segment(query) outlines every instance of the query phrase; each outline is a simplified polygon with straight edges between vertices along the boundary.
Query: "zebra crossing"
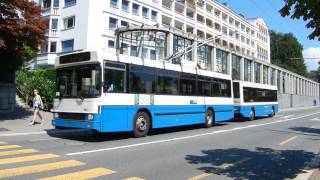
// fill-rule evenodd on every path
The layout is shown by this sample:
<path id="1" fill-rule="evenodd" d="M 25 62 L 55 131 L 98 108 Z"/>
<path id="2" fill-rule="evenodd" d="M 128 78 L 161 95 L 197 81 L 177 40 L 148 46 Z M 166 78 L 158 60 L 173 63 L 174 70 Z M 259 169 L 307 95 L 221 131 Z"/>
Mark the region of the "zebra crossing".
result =
<path id="1" fill-rule="evenodd" d="M 37 178 L 43 180 L 81 180 L 92 179 L 100 177 L 104 179 L 108 179 L 108 175 L 111 175 L 117 173 L 116 171 L 103 167 L 98 167 L 90 168 L 86 169 L 87 163 L 76 160 L 63 160 L 61 156 L 56 154 L 50 153 L 43 153 L 36 149 L 26 148 L 25 150 L 22 146 L 16 145 L 11 145 L 4 142 L 0 142 L 0 179 L 29 179 L 25 176 L 36 175 L 41 176 L 47 172 L 51 172 L 52 176 Z M 126 177 L 125 180 L 145 180 L 141 178 L 132 176 L 134 177 Z M 59 170 L 67 170 L 68 172 L 61 174 L 59 174 Z M 29 162 L 36 163 L 31 165 L 24 165 Z M 73 170 L 78 167 L 85 168 L 80 170 Z M 12 167 L 2 167 L 5 166 L 11 166 Z M 51 161 L 49 162 L 43 162 L 45 161 Z M 55 173 L 56 170 L 58 173 Z"/>

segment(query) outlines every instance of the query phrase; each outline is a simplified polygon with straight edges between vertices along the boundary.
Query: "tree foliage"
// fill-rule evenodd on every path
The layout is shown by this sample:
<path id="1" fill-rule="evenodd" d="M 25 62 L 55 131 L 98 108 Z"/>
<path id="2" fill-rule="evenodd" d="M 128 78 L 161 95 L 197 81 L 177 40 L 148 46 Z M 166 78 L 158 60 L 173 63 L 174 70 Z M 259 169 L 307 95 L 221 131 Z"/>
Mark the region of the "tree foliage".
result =
<path id="1" fill-rule="evenodd" d="M 309 74 L 309 78 L 310 78 L 320 83 L 320 60 L 318 63 L 318 69 L 310 72 Z"/>
<path id="2" fill-rule="evenodd" d="M 33 52 L 37 52 L 39 44 L 45 41 L 45 32 L 48 24 L 46 20 L 41 19 L 41 9 L 35 2 L 27 0 L 1 0 L 0 3 L 0 68 L 1 66 L 0 74 L 4 74 L 15 71 L 17 69 L 22 65 L 24 61 L 29 60 L 33 58 L 34 54 Z"/>
<path id="3" fill-rule="evenodd" d="M 46 110 L 48 110 L 52 107 L 53 101 L 53 99 L 55 95 L 55 89 L 56 83 L 55 84 L 56 73 L 56 69 L 52 69 L 48 68 L 50 69 L 44 69 L 24 70 L 20 70 L 16 72 L 16 78 L 17 86 L 21 92 L 24 97 L 30 97 L 29 101 L 30 100 L 32 100 L 33 92 L 34 89 L 38 89 L 41 96 Z"/>
<path id="4" fill-rule="evenodd" d="M 285 0 L 286 4 L 285 5 L 280 11 L 281 15 L 285 17 L 285 16 L 289 16 L 293 19 L 298 19 L 303 18 L 304 21 L 308 21 L 306 25 L 307 28 L 309 28 L 313 29 L 313 32 L 309 35 L 309 39 L 316 39 L 320 40 L 320 1 L 318 0 Z"/>
<path id="5" fill-rule="evenodd" d="M 287 69 L 298 74 L 305 76 L 307 75 L 307 71 L 306 66 L 304 62 L 302 51 L 303 51 L 303 47 L 292 33 L 285 33 L 287 34 L 280 33 L 273 31 L 270 32 L 271 56 L 272 64 L 274 64 L 286 69 Z"/>

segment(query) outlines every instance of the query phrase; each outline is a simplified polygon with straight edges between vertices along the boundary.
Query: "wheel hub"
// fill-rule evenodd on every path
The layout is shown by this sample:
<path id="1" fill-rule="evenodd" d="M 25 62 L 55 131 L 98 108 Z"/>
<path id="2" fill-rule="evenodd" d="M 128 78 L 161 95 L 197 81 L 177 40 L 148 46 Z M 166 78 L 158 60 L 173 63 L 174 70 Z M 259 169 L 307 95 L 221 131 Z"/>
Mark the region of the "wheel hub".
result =
<path id="1" fill-rule="evenodd" d="M 212 115 L 209 113 L 208 112 L 206 119 L 207 117 L 207 124 L 211 124 L 212 122 Z"/>
<path id="2" fill-rule="evenodd" d="M 137 120 L 136 125 L 139 131 L 145 131 L 147 128 L 147 124 L 146 119 L 142 116 L 140 116 Z"/>

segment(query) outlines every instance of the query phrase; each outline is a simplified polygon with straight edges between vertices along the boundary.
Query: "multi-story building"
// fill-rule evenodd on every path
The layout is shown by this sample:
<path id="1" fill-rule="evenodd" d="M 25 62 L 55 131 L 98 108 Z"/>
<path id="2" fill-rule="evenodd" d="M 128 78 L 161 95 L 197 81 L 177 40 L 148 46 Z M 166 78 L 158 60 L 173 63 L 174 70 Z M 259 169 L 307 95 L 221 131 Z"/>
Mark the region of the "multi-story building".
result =
<path id="1" fill-rule="evenodd" d="M 47 35 L 47 44 L 43 46 L 34 64 L 35 66 L 46 65 L 54 65 L 54 60 L 58 53 L 64 53 L 75 51 L 91 50 L 108 52 L 114 55 L 116 54 L 116 42 L 115 31 L 118 27 L 135 26 L 151 26 L 165 28 L 192 37 L 197 41 L 189 41 L 171 38 L 167 54 L 167 57 L 175 51 L 174 47 L 179 47 L 182 42 L 184 47 L 190 46 L 209 39 L 210 46 L 206 48 L 198 48 L 188 60 L 197 62 L 199 67 L 221 73 L 232 74 L 233 79 L 268 84 L 277 85 L 280 93 L 291 94 L 314 97 L 319 96 L 319 84 L 306 78 L 270 64 L 270 39 L 268 27 L 262 18 L 247 19 L 242 15 L 231 10 L 227 5 L 215 0 L 108 0 L 102 1 L 94 0 L 45 0 L 41 2 L 43 9 L 43 16 L 48 19 L 50 26 Z M 155 51 L 144 47 L 141 58 L 155 61 Z M 136 47 L 131 46 L 123 49 L 121 53 L 137 57 Z"/>
<path id="2" fill-rule="evenodd" d="M 29 67 L 33 68 L 36 67 L 42 67 L 53 66 L 55 62 L 55 60 L 57 56 L 59 43 L 60 23 L 60 19 L 61 1 L 59 0 L 33 0 L 36 2 L 40 5 L 41 5 L 41 12 L 42 18 L 46 19 L 48 24 L 48 29 L 45 33 L 46 38 L 46 42 L 40 46 L 39 51 L 37 56 L 34 60 L 30 62 Z"/>
<path id="3" fill-rule="evenodd" d="M 189 33 L 194 34 L 203 39 L 221 35 L 221 38 L 215 39 L 216 43 L 250 57 L 270 63 L 270 43 L 268 29 L 262 18 L 251 19 L 247 19 L 231 10 L 226 4 L 222 4 L 215 0 L 205 1 L 201 0 L 197 1 L 191 0 L 182 1 L 164 0 L 137 1 L 123 0 L 91 1 L 85 2 L 73 0 L 39 0 L 42 7 L 42 16 L 48 20 L 49 24 L 49 28 L 47 32 L 47 43 L 41 47 L 40 52 L 35 62 L 35 66 L 54 65 L 54 60 L 57 52 L 63 52 L 72 47 L 73 50 L 88 48 L 94 42 L 94 47 L 99 48 L 112 50 L 114 46 L 114 29 L 121 26 L 150 25 L 158 25 L 168 27 L 173 27 L 179 30 Z M 90 41 L 84 41 L 83 36 L 90 37 Z M 95 26 L 85 27 L 93 22 Z M 92 31 L 92 34 L 87 33 L 86 29 Z M 98 23 L 98 18 L 102 21 Z M 92 7 L 98 7 L 94 10 Z M 68 14 L 74 14 L 69 17 Z M 97 41 L 101 44 L 98 46 Z"/>

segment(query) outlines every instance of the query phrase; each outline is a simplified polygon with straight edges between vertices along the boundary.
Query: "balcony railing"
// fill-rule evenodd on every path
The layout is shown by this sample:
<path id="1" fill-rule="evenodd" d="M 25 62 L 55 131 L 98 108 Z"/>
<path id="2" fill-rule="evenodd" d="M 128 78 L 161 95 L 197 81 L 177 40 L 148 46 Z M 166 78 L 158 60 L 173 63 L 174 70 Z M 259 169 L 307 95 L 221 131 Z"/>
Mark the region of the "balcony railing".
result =
<path id="1" fill-rule="evenodd" d="M 58 37 L 58 30 L 56 29 L 50 29 L 52 30 L 47 30 L 46 29 L 45 36 L 50 37 Z"/>
<path id="2" fill-rule="evenodd" d="M 58 15 L 60 14 L 59 7 L 54 7 L 50 8 L 43 8 L 42 11 L 41 15 L 43 16 Z"/>

